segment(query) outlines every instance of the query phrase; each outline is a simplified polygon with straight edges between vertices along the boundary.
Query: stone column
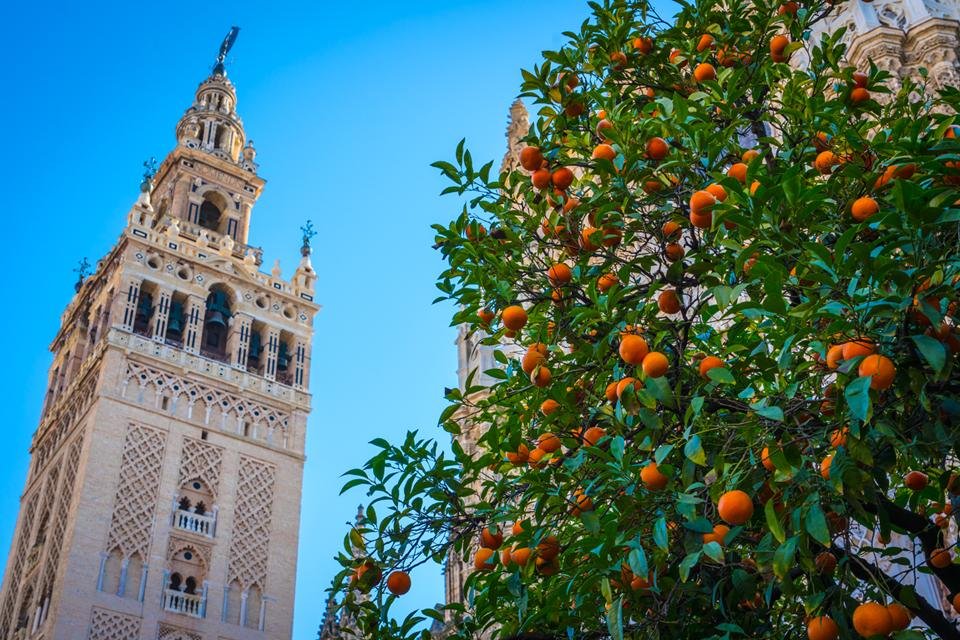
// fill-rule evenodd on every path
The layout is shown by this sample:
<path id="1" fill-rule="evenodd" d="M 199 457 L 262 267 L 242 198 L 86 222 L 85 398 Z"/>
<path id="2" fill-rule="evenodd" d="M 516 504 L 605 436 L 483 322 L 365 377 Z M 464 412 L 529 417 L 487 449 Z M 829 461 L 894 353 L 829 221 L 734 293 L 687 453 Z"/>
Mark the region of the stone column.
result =
<path id="1" fill-rule="evenodd" d="M 309 341 L 301 337 L 295 338 L 294 359 L 294 376 L 293 383 L 296 388 L 304 389 L 308 387 L 309 381 Z"/>
<path id="2" fill-rule="evenodd" d="M 186 328 L 184 335 L 183 347 L 185 351 L 195 354 L 199 352 L 202 336 L 202 328 L 205 309 L 205 301 L 197 295 L 190 295 L 187 302 L 186 323 Z"/>
<path id="3" fill-rule="evenodd" d="M 269 326 L 267 329 L 266 351 L 267 355 L 266 364 L 264 372 L 264 376 L 270 380 L 275 380 L 276 376 L 280 337 L 280 330 Z"/>
<path id="4" fill-rule="evenodd" d="M 237 369 L 245 370 L 249 353 L 249 347 L 251 332 L 252 317 L 244 313 L 235 313 L 231 320 L 231 324 L 226 346 L 232 366 Z"/>
<path id="5" fill-rule="evenodd" d="M 117 313 L 111 314 L 115 317 L 120 317 L 121 321 L 120 328 L 126 331 L 132 331 L 135 320 L 140 294 L 140 289 L 143 279 L 134 277 L 129 279 L 123 289 L 115 299 L 113 304 L 117 309 Z"/>
<path id="6" fill-rule="evenodd" d="M 151 331 L 152 339 L 157 342 L 164 343 L 167 329 L 172 296 L 172 289 L 167 288 L 158 290 L 158 299 L 154 314 L 151 320 L 153 326 Z"/>

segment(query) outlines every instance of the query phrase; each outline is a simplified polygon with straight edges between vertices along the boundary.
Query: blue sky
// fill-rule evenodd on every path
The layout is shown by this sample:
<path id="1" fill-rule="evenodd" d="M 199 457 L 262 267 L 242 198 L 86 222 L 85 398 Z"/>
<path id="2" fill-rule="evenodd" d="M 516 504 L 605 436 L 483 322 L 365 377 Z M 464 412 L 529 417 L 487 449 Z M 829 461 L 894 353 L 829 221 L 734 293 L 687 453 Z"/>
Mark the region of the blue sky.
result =
<path id="1" fill-rule="evenodd" d="M 5 354 L 5 457 L 0 468 L 0 551 L 8 549 L 50 359 L 47 349 L 73 291 L 75 263 L 84 255 L 94 262 L 115 243 L 137 191 L 143 159 L 162 159 L 174 144 L 173 128 L 211 66 L 222 37 L 233 23 L 242 29 L 229 61 L 229 75 L 238 88 L 238 108 L 268 184 L 252 216 L 250 243 L 264 247 L 265 269 L 278 257 L 287 277 L 298 260 L 299 226 L 310 217 L 318 231 L 313 262 L 318 273 L 317 300 L 324 306 L 315 323 L 312 381 L 314 409 L 309 421 L 294 639 L 313 640 L 323 611 L 324 591 L 337 567 L 332 558 L 362 496 L 355 492 L 339 497 L 340 473 L 368 458 L 372 437 L 397 437 L 413 426 L 443 439 L 436 426 L 444 386 L 456 385 L 454 338 L 449 307 L 430 304 L 437 294 L 433 282 L 442 265 L 432 245 L 431 223 L 454 218 L 458 203 L 436 195 L 446 185 L 428 163 L 450 157 L 458 140 L 465 135 L 476 159 L 501 159 L 508 108 L 519 90 L 520 68 L 532 66 L 542 49 L 560 47 L 564 30 L 576 29 L 588 13 L 584 0 L 512 1 L 423 0 L 385 3 L 192 3 L 173 1 L 150 5 L 139 3 L 18 3 L 0 24 L 0 52 L 6 63 L 5 97 L 0 102 L 5 161 L 4 227 L 7 241 L 0 255 L 7 302 L 0 318 Z M 432 606 L 444 596 L 439 569 L 427 566 L 414 574 L 414 589 L 403 600 L 410 607 Z"/>

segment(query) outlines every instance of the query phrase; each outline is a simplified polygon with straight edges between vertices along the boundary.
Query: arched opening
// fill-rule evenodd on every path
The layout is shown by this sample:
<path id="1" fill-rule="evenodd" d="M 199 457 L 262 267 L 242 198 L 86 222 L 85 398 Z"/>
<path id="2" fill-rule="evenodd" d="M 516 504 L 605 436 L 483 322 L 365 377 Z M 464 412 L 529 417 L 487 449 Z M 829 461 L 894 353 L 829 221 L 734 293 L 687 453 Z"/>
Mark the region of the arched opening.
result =
<path id="1" fill-rule="evenodd" d="M 123 559 L 121 552 L 118 548 L 114 548 L 107 557 L 104 566 L 101 591 L 112 594 L 116 594 L 119 588 Z"/>
<path id="2" fill-rule="evenodd" d="M 133 327 L 133 332 L 141 335 L 148 336 L 150 332 L 150 324 L 155 312 L 155 288 L 153 284 L 145 281 L 141 285 Z"/>
<path id="3" fill-rule="evenodd" d="M 166 342 L 175 346 L 179 346 L 182 344 L 183 334 L 185 327 L 186 316 L 185 312 L 187 300 L 186 295 L 179 293 L 174 293 L 171 299 L 167 327 L 165 337 Z"/>
<path id="4" fill-rule="evenodd" d="M 224 615 L 224 620 L 229 623 L 238 625 L 241 623 L 240 616 L 242 601 L 242 588 L 239 582 L 235 580 L 228 585 L 227 590 L 226 605 Z"/>
<path id="5" fill-rule="evenodd" d="M 199 212 L 199 216 L 198 223 L 203 227 L 214 231 L 218 231 L 221 211 L 213 202 L 205 199 L 201 205 Z"/>
<path id="6" fill-rule="evenodd" d="M 266 359 L 265 344 L 266 326 L 258 320 L 254 320 L 251 324 L 251 332 L 249 341 L 248 356 L 246 365 L 248 371 L 262 375 L 264 366 Z"/>
<path id="7" fill-rule="evenodd" d="M 202 348 L 201 353 L 211 358 L 227 362 L 227 353 L 226 348 L 229 326 L 229 321 L 232 315 L 230 300 L 232 296 L 228 290 L 219 285 L 215 285 L 207 297 Z"/>
<path id="8" fill-rule="evenodd" d="M 21 629 L 25 628 L 29 625 L 31 605 L 33 600 L 33 586 L 31 585 L 24 590 L 23 598 L 21 602 L 19 613 L 17 619 L 17 629 Z"/>
<path id="9" fill-rule="evenodd" d="M 135 553 L 129 558 L 127 568 L 123 592 L 120 595 L 127 598 L 139 599 L 140 589 L 144 566 L 140 555 Z"/>
<path id="10" fill-rule="evenodd" d="M 197 618 L 203 617 L 205 598 L 202 585 L 204 584 L 206 567 L 201 555 L 193 545 L 185 545 L 178 548 L 168 559 L 168 569 L 170 577 L 167 590 L 164 595 L 164 609 L 173 612 Z"/>
<path id="11" fill-rule="evenodd" d="M 171 574 L 169 583 L 168 588 L 172 590 L 181 590 L 183 579 L 179 573 L 175 572 Z"/>
<path id="12" fill-rule="evenodd" d="M 205 482 L 197 477 L 186 482 L 180 487 L 178 508 L 174 514 L 174 527 L 213 538 L 215 530 L 214 494 Z"/>
<path id="13" fill-rule="evenodd" d="M 294 338 L 292 334 L 283 330 L 280 335 L 280 341 L 278 346 L 277 365 L 276 380 L 287 385 L 292 385 L 294 368 Z"/>
<path id="14" fill-rule="evenodd" d="M 262 597 L 261 591 L 257 585 L 252 585 L 247 592 L 246 620 L 244 621 L 243 626 L 249 628 L 259 628 Z"/>

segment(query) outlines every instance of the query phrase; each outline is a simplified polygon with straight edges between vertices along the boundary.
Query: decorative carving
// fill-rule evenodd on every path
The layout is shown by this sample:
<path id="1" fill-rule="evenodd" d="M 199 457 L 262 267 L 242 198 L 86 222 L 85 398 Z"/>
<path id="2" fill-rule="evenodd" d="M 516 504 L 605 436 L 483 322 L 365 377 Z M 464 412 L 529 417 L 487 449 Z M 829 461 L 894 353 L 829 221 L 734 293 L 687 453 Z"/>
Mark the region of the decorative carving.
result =
<path id="1" fill-rule="evenodd" d="M 275 481 L 275 468 L 268 463 L 241 455 L 238 477 L 236 501 L 227 583 L 238 581 L 244 590 L 255 584 L 264 592 L 265 586 Z"/>
<path id="2" fill-rule="evenodd" d="M 178 484 L 180 486 L 193 479 L 198 479 L 205 483 L 212 493 L 216 501 L 218 494 L 223 453 L 221 448 L 196 439 L 185 437 L 181 455 L 181 463 Z"/>
<path id="3" fill-rule="evenodd" d="M 139 618 L 116 612 L 94 607 L 91 620 L 89 640 L 139 640 L 140 635 L 141 619 Z"/>
<path id="4" fill-rule="evenodd" d="M 187 630 L 178 628 L 168 624 L 160 623 L 158 629 L 157 640 L 203 640 L 200 634 Z"/>
<path id="5" fill-rule="evenodd" d="M 196 172 L 212 181 L 238 190 L 243 188 L 246 184 L 246 182 L 219 169 L 203 164 L 198 163 L 193 167 Z"/>
<path id="6" fill-rule="evenodd" d="M 522 101 L 518 98 L 511 106 L 509 120 L 506 133 L 507 141 L 507 151 L 502 161 L 501 172 L 509 171 L 519 167 L 519 153 L 523 146 L 520 141 L 529 133 L 529 123 L 528 112 Z"/>
<path id="7" fill-rule="evenodd" d="M 169 539 L 166 556 L 168 562 L 172 560 L 177 553 L 186 550 L 192 551 L 201 561 L 206 571 L 209 570 L 211 563 L 212 550 L 209 545 L 201 544 L 194 540 L 190 540 L 172 535 Z"/>
<path id="8" fill-rule="evenodd" d="M 117 492 L 106 550 L 119 549 L 123 557 L 127 558 L 136 553 L 142 558 L 148 558 L 152 527 L 157 501 L 165 446 L 166 432 L 141 425 L 132 424 L 128 428 L 124 444 Z"/>
<path id="9" fill-rule="evenodd" d="M 59 501 L 56 507 L 56 515 L 48 536 L 49 546 L 41 583 L 41 593 L 53 593 L 55 580 L 65 536 L 69 514 L 73 499 L 79 462 L 84 442 L 84 432 L 81 432 L 71 443 L 68 451 L 63 460 L 63 476 L 58 493 Z"/>

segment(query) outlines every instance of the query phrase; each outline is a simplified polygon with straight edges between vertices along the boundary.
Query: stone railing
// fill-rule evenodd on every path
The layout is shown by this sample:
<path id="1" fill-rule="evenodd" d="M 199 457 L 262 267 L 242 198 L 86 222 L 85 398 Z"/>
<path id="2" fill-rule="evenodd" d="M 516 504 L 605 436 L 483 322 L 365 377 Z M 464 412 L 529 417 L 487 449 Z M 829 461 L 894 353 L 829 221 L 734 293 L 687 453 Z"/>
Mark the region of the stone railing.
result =
<path id="1" fill-rule="evenodd" d="M 172 589 L 166 589 L 164 595 L 163 609 L 170 612 L 177 613 L 191 617 L 198 618 L 204 618 L 205 603 L 202 595 L 190 594 Z"/>
<path id="2" fill-rule="evenodd" d="M 215 527 L 216 519 L 214 515 L 202 515 L 189 511 L 178 509 L 174 512 L 173 526 L 178 529 L 212 538 L 215 536 Z"/>
<path id="3" fill-rule="evenodd" d="M 205 357 L 201 354 L 189 353 L 176 346 L 160 342 L 115 328 L 111 328 L 107 335 L 107 341 L 112 345 L 127 349 L 136 353 L 144 353 L 174 365 L 187 371 L 199 373 L 211 378 L 233 384 L 243 390 L 250 390 L 307 408 L 311 405 L 308 394 L 291 386 L 287 381 L 270 380 L 255 373 L 247 371 L 245 367 L 235 367 L 227 363 Z"/>

